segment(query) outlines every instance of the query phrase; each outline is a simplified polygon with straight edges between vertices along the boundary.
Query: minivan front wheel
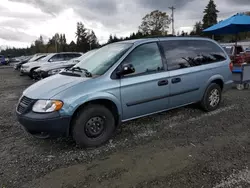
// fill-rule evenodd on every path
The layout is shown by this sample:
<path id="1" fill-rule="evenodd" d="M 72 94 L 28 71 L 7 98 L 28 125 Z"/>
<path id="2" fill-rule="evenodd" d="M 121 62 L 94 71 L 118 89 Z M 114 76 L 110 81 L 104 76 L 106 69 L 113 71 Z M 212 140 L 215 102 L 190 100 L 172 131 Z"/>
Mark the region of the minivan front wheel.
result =
<path id="1" fill-rule="evenodd" d="M 202 100 L 201 103 L 202 108 L 207 112 L 215 110 L 219 107 L 221 101 L 222 95 L 222 91 L 221 87 L 217 84 L 215 83 L 211 83 L 206 90 Z"/>
<path id="2" fill-rule="evenodd" d="M 72 135 L 77 144 L 78 144 L 82 147 L 95 147 L 100 145 L 108 141 L 112 136 L 114 132 L 115 128 L 115 119 L 111 111 L 104 106 L 100 105 L 88 105 L 78 112 L 77 116 L 72 126 Z"/>

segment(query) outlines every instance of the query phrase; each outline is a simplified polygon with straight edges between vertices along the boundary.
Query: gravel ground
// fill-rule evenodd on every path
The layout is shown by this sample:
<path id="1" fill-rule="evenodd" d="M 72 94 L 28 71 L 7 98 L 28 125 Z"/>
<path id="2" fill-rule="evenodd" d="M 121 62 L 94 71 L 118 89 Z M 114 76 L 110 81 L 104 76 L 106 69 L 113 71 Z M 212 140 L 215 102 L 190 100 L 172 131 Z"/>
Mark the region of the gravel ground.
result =
<path id="1" fill-rule="evenodd" d="M 250 90 L 238 91 L 234 89 L 226 93 L 220 109 L 210 113 L 205 113 L 193 106 L 183 108 L 137 120 L 124 124 L 117 132 L 114 138 L 106 145 L 93 149 L 79 149 L 71 139 L 64 138 L 49 140 L 39 140 L 31 137 L 24 132 L 15 117 L 15 106 L 23 90 L 34 82 L 25 77 L 20 77 L 18 73 L 9 68 L 0 70 L 0 160 L 0 187 L 10 188 L 28 187 L 34 188 L 39 187 L 45 188 L 54 187 L 72 188 L 77 187 L 134 187 L 138 188 L 151 187 L 197 187 L 201 188 L 212 187 L 219 188 L 236 187 L 241 188 L 250 187 L 250 102 Z"/>

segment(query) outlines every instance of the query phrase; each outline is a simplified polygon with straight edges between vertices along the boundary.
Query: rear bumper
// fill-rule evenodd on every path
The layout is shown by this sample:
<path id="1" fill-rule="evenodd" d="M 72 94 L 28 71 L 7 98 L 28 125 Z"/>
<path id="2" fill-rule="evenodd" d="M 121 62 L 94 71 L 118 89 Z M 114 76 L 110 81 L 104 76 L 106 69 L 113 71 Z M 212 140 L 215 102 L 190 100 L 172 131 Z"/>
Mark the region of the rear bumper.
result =
<path id="1" fill-rule="evenodd" d="M 71 117 L 64 117 L 60 116 L 59 112 L 46 113 L 46 114 L 30 112 L 23 115 L 16 112 L 18 121 L 19 121 L 22 126 L 26 131 L 34 136 L 39 137 L 55 137 L 68 136 L 69 134 L 69 130 Z"/>

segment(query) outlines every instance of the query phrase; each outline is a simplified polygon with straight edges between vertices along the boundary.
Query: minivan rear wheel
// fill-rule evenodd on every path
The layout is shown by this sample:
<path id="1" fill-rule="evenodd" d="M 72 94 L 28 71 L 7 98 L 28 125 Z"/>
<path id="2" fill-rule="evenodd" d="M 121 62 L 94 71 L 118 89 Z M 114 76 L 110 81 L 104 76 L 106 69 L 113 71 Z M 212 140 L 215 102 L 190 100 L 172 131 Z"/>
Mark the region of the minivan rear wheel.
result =
<path id="1" fill-rule="evenodd" d="M 100 145 L 108 141 L 112 136 L 114 132 L 115 128 L 115 119 L 111 111 L 104 106 L 100 105 L 88 105 L 78 112 L 78 113 L 74 122 L 73 121 L 72 134 L 73 138 L 79 146 L 84 147 L 95 147 Z"/>
<path id="2" fill-rule="evenodd" d="M 222 95 L 222 91 L 221 87 L 217 84 L 215 83 L 211 83 L 207 88 L 204 95 L 202 100 L 201 102 L 201 106 L 203 110 L 207 111 L 207 112 L 216 110 L 219 106 L 221 101 Z"/>

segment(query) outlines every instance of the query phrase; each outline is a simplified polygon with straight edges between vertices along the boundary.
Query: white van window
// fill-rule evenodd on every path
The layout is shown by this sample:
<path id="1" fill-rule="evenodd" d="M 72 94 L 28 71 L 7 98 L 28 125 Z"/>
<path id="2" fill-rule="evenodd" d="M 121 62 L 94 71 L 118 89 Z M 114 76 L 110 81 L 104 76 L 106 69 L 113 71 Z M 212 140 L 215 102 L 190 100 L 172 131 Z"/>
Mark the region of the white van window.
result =
<path id="1" fill-rule="evenodd" d="M 227 56 L 219 46 L 212 42 L 204 40 L 171 40 L 167 41 L 160 42 L 163 47 L 168 66 L 168 70 L 175 70 L 185 68 L 207 64 L 223 61 L 227 59 Z"/>

